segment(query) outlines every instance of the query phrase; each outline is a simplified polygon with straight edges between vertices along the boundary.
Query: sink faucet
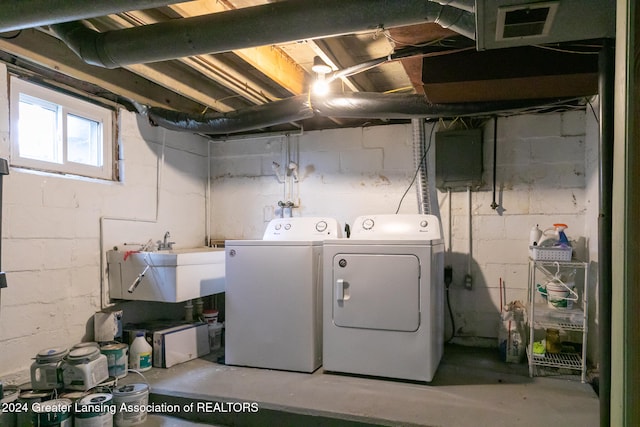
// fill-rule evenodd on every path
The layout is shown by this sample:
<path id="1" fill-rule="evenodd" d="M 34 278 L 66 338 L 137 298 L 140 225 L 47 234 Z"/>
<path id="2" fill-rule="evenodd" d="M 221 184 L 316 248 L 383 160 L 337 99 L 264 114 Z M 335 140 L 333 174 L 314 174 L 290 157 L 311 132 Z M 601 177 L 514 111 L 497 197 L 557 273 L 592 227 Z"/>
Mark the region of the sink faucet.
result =
<path id="1" fill-rule="evenodd" d="M 170 232 L 168 231 L 164 234 L 164 238 L 162 242 L 158 240 L 158 250 L 164 250 L 168 249 L 171 250 L 174 243 L 176 242 L 173 242 L 169 241 L 170 237 Z"/>

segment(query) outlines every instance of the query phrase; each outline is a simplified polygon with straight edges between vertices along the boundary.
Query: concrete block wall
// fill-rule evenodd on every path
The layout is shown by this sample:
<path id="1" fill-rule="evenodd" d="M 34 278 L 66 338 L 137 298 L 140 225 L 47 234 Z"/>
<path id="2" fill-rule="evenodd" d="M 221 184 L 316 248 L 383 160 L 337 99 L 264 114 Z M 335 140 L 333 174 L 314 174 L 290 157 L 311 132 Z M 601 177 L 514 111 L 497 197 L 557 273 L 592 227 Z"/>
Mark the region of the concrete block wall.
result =
<path id="1" fill-rule="evenodd" d="M 120 182 L 79 179 L 12 168 L 9 175 L 4 177 L 4 193 L 2 235 L 2 268 L 7 274 L 8 288 L 0 290 L 0 378 L 23 375 L 39 350 L 54 347 L 69 347 L 81 341 L 93 338 L 92 314 L 101 309 L 101 258 L 106 250 L 126 242 L 145 242 L 149 239 L 160 240 L 168 229 L 177 246 L 191 247 L 203 245 L 205 241 L 207 172 L 207 141 L 199 136 L 153 128 L 134 114 L 122 111 L 120 119 L 122 161 L 124 180 Z M 124 309 L 125 321 L 165 316 L 182 316 L 182 304 L 132 303 L 116 305 Z M 10 159 L 9 126 L 6 69 L 0 65 L 0 157 Z"/>
<path id="2" fill-rule="evenodd" d="M 437 191 L 446 244 L 446 262 L 454 267 L 454 279 L 450 293 L 456 329 L 455 343 L 496 346 L 500 306 L 500 278 L 505 286 L 505 301 L 526 300 L 528 271 L 528 238 L 531 227 L 538 223 L 543 230 L 558 222 L 568 223 L 568 236 L 593 249 L 595 230 L 590 227 L 598 212 L 593 210 L 593 200 L 587 198 L 587 182 L 593 182 L 593 174 L 597 172 L 597 156 L 593 155 L 594 143 L 597 149 L 597 129 L 586 125 L 585 110 L 551 114 L 513 116 L 498 119 L 496 175 L 497 179 L 496 199 L 499 209 L 492 210 L 493 122 L 484 125 L 484 185 L 471 193 L 472 234 L 471 259 L 472 291 L 463 286 L 468 267 L 469 237 L 468 229 L 469 213 L 467 192 Z M 300 205 L 292 211 L 294 216 L 326 215 L 337 218 L 343 226 L 363 214 L 394 213 L 414 173 L 411 124 L 311 132 L 299 135 L 214 142 L 212 146 L 212 233 L 215 239 L 260 239 L 267 221 L 279 213 L 276 202 L 290 198 Z M 276 177 L 271 163 L 287 164 L 289 160 L 297 161 L 300 174 L 298 182 Z M 400 208 L 401 213 L 418 213 L 415 187 L 411 188 Z M 451 333 L 451 321 L 446 316 L 447 339 Z M 428 137 L 431 124 L 426 124 Z M 439 124 L 438 130 L 449 124 Z"/>

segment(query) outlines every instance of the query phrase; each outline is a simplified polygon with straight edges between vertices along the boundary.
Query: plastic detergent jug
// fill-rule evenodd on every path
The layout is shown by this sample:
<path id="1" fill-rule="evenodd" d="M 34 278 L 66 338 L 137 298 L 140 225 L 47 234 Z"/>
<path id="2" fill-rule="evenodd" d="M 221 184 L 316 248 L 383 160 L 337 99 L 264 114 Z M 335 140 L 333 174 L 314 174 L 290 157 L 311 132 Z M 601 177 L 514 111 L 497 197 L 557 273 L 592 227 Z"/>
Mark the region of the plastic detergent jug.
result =
<path id="1" fill-rule="evenodd" d="M 151 369 L 152 365 L 152 355 L 153 349 L 150 344 L 147 343 L 144 332 L 137 332 L 136 337 L 130 346 L 129 355 L 129 365 L 130 369 L 134 369 L 142 372 Z"/>
<path id="2" fill-rule="evenodd" d="M 542 235 L 542 230 L 539 229 L 538 224 L 537 224 L 531 228 L 530 232 L 529 245 L 534 246 L 536 246 Z"/>
<path id="3" fill-rule="evenodd" d="M 558 245 L 566 247 L 570 246 L 568 239 L 564 231 L 564 230 L 569 227 L 565 224 L 556 223 L 558 224 L 553 224 L 554 228 L 549 228 L 543 231 L 542 235 L 538 241 L 537 246 L 553 246 Z"/>

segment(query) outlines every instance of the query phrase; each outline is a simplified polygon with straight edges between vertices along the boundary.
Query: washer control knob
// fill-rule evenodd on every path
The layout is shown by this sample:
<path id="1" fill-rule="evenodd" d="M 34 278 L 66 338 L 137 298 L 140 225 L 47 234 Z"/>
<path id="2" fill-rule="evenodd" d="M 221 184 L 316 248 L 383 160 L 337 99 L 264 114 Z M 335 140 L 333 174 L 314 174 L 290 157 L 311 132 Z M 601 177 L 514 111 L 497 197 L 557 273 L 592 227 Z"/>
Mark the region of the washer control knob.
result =
<path id="1" fill-rule="evenodd" d="M 373 228 L 374 224 L 374 223 L 373 219 L 368 218 L 363 221 L 362 226 L 365 230 L 369 230 Z"/>
<path id="2" fill-rule="evenodd" d="M 275 230 L 280 230 L 282 226 L 281 224 L 276 224 L 275 226 Z"/>
<path id="3" fill-rule="evenodd" d="M 284 228 L 286 229 L 284 230 L 289 230 L 291 228 L 291 224 L 287 223 L 288 224 L 285 224 Z"/>
<path id="4" fill-rule="evenodd" d="M 420 223 L 420 225 L 422 228 L 426 228 L 428 225 L 428 221 L 424 220 L 423 219 Z"/>
<path id="5" fill-rule="evenodd" d="M 316 230 L 319 232 L 323 232 L 327 229 L 328 225 L 326 222 L 327 221 L 319 221 L 316 225 Z"/>

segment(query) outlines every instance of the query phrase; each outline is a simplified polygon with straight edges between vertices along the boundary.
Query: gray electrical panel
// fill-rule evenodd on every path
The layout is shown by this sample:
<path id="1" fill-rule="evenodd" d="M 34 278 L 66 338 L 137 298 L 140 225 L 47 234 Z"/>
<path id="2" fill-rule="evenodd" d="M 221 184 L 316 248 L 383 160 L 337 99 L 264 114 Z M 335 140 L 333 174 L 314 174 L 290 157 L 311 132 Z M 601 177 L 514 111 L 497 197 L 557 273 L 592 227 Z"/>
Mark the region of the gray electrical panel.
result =
<path id="1" fill-rule="evenodd" d="M 475 190 L 482 185 L 483 159 L 482 146 L 482 129 L 476 129 L 441 131 L 436 133 L 436 188 L 455 191 L 466 190 L 468 186 Z"/>

